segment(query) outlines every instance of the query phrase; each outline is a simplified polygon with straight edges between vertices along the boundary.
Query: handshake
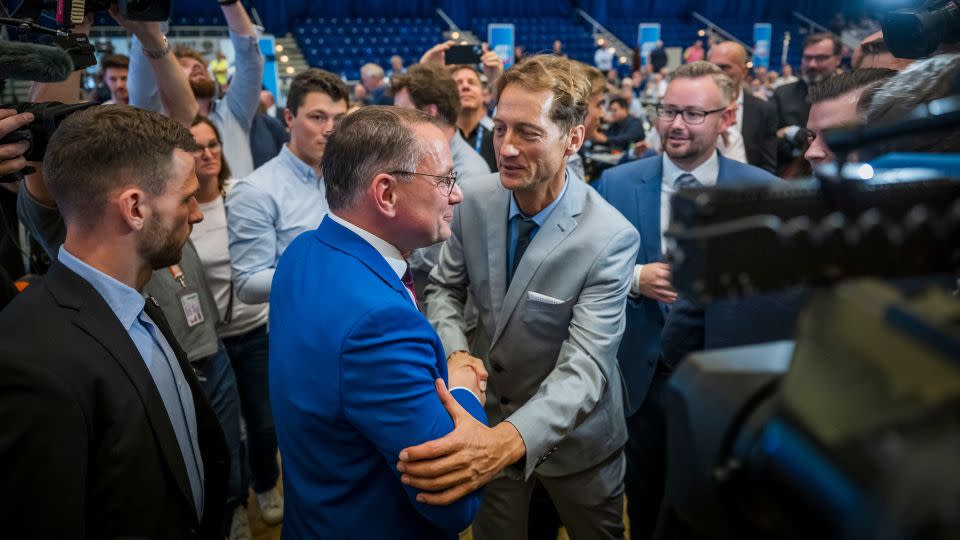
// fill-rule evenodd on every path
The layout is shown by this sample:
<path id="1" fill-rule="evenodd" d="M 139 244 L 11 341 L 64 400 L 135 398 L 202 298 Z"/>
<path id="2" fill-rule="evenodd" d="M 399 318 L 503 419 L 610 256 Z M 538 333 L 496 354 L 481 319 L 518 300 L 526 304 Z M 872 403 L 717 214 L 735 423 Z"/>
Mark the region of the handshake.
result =
<path id="1" fill-rule="evenodd" d="M 485 405 L 488 374 L 481 360 L 462 351 L 457 351 L 448 356 L 448 376 L 450 388 L 465 387 L 472 391 L 479 399 L 481 403 Z"/>

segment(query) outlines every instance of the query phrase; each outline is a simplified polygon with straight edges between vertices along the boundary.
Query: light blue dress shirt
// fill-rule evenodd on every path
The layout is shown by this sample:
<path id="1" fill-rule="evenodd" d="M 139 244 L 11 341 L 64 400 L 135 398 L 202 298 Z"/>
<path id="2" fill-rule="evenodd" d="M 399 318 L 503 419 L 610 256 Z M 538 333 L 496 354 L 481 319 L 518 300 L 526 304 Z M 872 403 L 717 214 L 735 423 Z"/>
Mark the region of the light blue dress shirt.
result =
<path id="1" fill-rule="evenodd" d="M 230 255 L 239 299 L 248 304 L 268 302 L 274 272 L 279 258 L 293 239 L 303 232 L 317 228 L 329 209 L 325 195 L 325 186 L 314 167 L 301 160 L 285 145 L 280 154 L 234 185 L 227 195 L 226 204 Z"/>
<path id="2" fill-rule="evenodd" d="M 130 337 L 145 363 L 158 390 L 175 433 L 186 468 L 198 514 L 201 519 L 204 499 L 203 466 L 198 441 L 196 414 L 195 406 L 190 388 L 171 347 L 156 325 L 144 311 L 145 299 L 139 292 L 81 261 L 61 246 L 58 253 L 58 260 L 72 271 L 88 282 L 103 298 Z"/>
<path id="3" fill-rule="evenodd" d="M 510 197 L 510 208 L 508 218 L 508 257 L 507 264 L 508 282 L 511 270 L 514 266 L 514 261 L 518 236 L 518 230 L 517 221 L 523 218 L 530 218 L 535 222 L 536 226 L 530 234 L 530 242 L 532 242 L 540 228 L 541 228 L 566 192 L 569 180 L 575 176 L 573 172 L 568 168 L 566 171 L 567 177 L 564 182 L 563 188 L 559 196 L 545 208 L 533 216 L 526 216 L 520 209 L 512 193 Z"/>

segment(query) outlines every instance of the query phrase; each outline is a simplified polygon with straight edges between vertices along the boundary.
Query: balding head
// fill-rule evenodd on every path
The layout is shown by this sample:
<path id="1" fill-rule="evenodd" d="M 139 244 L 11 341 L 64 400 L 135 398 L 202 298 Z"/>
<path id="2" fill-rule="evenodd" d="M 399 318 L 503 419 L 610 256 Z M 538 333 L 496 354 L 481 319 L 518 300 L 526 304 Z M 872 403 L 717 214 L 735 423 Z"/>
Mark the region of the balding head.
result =
<path id="1" fill-rule="evenodd" d="M 747 63 L 748 59 L 746 49 L 738 43 L 731 41 L 724 41 L 712 47 L 709 52 L 708 57 L 708 61 L 718 67 L 729 77 L 733 80 L 738 91 L 746 77 L 748 72 Z"/>

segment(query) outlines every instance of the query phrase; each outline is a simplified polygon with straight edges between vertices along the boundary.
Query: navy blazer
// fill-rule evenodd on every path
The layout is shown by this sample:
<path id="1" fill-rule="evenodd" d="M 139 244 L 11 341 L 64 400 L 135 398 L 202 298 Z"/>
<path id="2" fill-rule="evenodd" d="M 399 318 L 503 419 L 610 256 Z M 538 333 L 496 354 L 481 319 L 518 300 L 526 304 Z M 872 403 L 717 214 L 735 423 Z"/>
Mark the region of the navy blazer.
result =
<path id="1" fill-rule="evenodd" d="M 291 243 L 279 260 L 271 291 L 269 387 L 282 461 L 285 501 L 283 539 L 350 538 L 453 539 L 472 522 L 482 500 L 480 490 L 448 506 L 432 506 L 415 502 L 417 491 L 401 483 L 396 467 L 401 449 L 445 436 L 455 428 L 438 397 L 433 382 L 438 378 L 448 379 L 446 356 L 436 332 L 412 302 L 399 277 L 379 253 L 358 235 L 327 217 L 316 230 L 303 233 Z M 486 423 L 481 403 L 466 389 L 454 390 L 453 395 L 470 414 Z"/>
<path id="2" fill-rule="evenodd" d="M 656 156 L 635 161 L 606 170 L 594 186 L 601 196 L 621 212 L 640 231 L 641 245 L 636 264 L 662 262 L 660 204 L 662 172 L 662 156 Z M 626 312 L 626 329 L 617 355 L 626 388 L 628 417 L 635 412 L 645 397 L 656 368 L 661 348 L 661 332 L 665 323 L 666 308 L 654 300 L 644 297 L 628 297 Z M 777 182 L 778 178 L 761 169 L 732 160 L 719 155 L 718 185 L 729 185 L 743 182 L 758 183 Z"/>

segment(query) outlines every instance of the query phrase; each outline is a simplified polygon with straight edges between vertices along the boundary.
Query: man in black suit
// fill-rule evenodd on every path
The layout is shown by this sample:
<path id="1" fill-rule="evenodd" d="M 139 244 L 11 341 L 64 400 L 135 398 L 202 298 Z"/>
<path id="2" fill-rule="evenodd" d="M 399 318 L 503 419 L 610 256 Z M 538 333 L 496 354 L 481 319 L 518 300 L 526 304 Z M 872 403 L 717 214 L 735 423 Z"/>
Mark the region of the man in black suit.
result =
<path id="1" fill-rule="evenodd" d="M 650 52 L 651 73 L 657 73 L 666 66 L 668 60 L 664 45 L 662 41 L 658 40 L 656 43 L 656 47 Z"/>
<path id="2" fill-rule="evenodd" d="M 193 224 L 203 219 L 195 195 L 198 189 L 193 153 L 197 148 L 188 129 L 159 114 L 123 106 L 89 108 L 66 119 L 50 141 L 44 163 L 45 180 L 66 222 L 67 237 L 45 279 L 18 296 L 0 315 L 0 451 L 0 478 L 4 487 L 0 501 L 7 533 L 12 537 L 61 538 L 103 538 L 130 537 L 160 539 L 223 538 L 222 530 L 228 455 L 224 435 L 188 361 L 153 297 L 145 300 L 140 292 L 155 270 L 177 265 Z M 184 309 L 194 311 L 197 295 L 183 294 Z"/>
<path id="3" fill-rule="evenodd" d="M 607 128 L 602 132 L 597 133 L 594 140 L 600 144 L 604 144 L 615 150 L 625 151 L 636 142 L 644 140 L 645 134 L 643 123 L 640 119 L 634 117 L 629 114 L 629 104 L 625 97 L 618 96 L 611 99 L 608 108 L 608 114 L 610 122 Z"/>
<path id="4" fill-rule="evenodd" d="M 778 87 L 774 92 L 772 102 L 777 110 L 778 122 L 778 162 L 781 168 L 800 156 L 806 141 L 804 137 L 797 138 L 800 129 L 806 127 L 810 106 L 807 100 L 808 87 L 838 73 L 841 61 L 841 43 L 839 37 L 830 33 L 816 33 L 808 36 L 804 42 L 801 66 L 801 78 L 796 82 Z"/>
<path id="5" fill-rule="evenodd" d="M 724 41 L 710 48 L 707 60 L 717 66 L 734 81 L 738 107 L 736 128 L 742 133 L 748 163 L 772 173 L 776 173 L 777 157 L 777 143 L 776 139 L 777 123 L 777 113 L 773 105 L 756 97 L 743 86 L 748 73 L 748 64 L 747 52 L 741 44 L 731 41 Z"/>

